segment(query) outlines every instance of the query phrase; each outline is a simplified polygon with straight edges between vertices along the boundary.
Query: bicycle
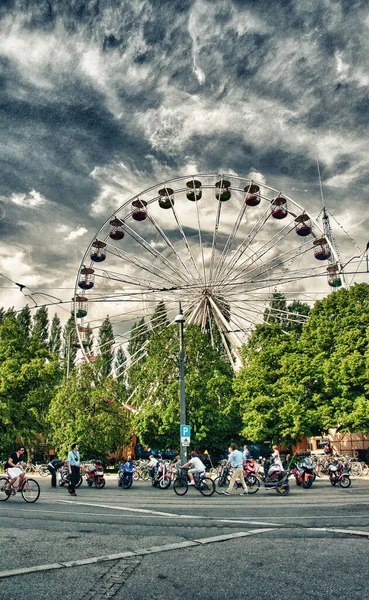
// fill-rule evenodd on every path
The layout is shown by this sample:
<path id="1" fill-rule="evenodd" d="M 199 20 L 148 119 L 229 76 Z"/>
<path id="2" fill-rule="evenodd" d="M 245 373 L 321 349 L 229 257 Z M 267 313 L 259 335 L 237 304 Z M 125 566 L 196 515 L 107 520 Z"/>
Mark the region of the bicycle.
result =
<path id="1" fill-rule="evenodd" d="M 37 501 L 39 497 L 40 493 L 40 488 L 38 483 L 34 479 L 25 477 L 22 486 L 18 491 L 20 491 L 24 500 L 28 503 L 33 503 Z M 9 487 L 10 480 L 8 476 L 2 476 L 0 479 L 0 501 L 7 501 L 12 495 L 16 495 L 17 490 L 13 484 Z"/>
<path id="2" fill-rule="evenodd" d="M 193 487 L 197 490 L 204 496 L 212 496 L 215 491 L 215 486 L 213 481 L 211 478 L 204 475 L 194 473 L 193 477 L 195 485 Z M 174 480 L 173 487 L 176 494 L 182 496 L 186 494 L 190 486 L 189 485 L 188 477 L 187 473 L 182 470 L 178 477 Z"/>

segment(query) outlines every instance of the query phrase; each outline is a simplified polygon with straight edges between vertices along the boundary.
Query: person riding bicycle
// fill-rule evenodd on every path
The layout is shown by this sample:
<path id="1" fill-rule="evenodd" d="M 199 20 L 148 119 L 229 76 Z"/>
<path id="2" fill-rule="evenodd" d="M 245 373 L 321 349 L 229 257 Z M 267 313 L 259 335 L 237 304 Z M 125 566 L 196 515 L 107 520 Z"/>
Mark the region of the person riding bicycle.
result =
<path id="1" fill-rule="evenodd" d="M 201 475 L 205 475 L 206 470 L 205 466 L 195 451 L 192 451 L 190 455 L 190 460 L 181 467 L 184 468 L 190 467 L 188 471 L 188 475 L 190 479 L 189 485 L 195 485 L 194 479 L 193 475 L 195 474 L 201 477 Z"/>
<path id="2" fill-rule="evenodd" d="M 9 479 L 9 484 L 8 488 L 10 490 L 19 476 L 18 490 L 16 491 L 20 491 L 24 482 L 25 474 L 17 465 L 24 467 L 28 465 L 19 458 L 25 453 L 25 447 L 21 445 L 17 447 L 16 451 L 10 454 L 5 465 L 5 469 L 8 475 Z"/>

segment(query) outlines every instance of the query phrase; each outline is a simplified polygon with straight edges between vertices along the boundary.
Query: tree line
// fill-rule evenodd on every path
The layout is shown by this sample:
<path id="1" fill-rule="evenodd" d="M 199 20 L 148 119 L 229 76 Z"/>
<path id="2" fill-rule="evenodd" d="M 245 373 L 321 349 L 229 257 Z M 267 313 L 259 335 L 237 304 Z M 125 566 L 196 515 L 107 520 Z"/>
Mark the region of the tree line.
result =
<path id="1" fill-rule="evenodd" d="M 315 303 L 313 307 L 297 302 L 288 303 L 282 294 L 274 294 L 264 314 L 264 322 L 257 325 L 241 352 L 242 366 L 236 374 L 232 370 L 220 337 L 214 331 L 202 331 L 196 324 L 185 327 L 185 385 L 188 422 L 192 429 L 191 443 L 199 449 L 212 451 L 228 446 L 229 440 L 262 442 L 266 440 L 290 446 L 304 436 L 319 435 L 338 425 L 348 432 L 369 432 L 369 285 L 357 284 L 348 290 L 342 289 Z M 54 315 L 50 324 L 46 308 L 39 308 L 32 317 L 28 306 L 16 314 L 12 309 L 0 312 L 0 455 L 6 453 L 19 437 L 29 448 L 44 443 L 52 446 L 61 454 L 65 453 L 73 441 L 78 440 L 86 458 L 101 457 L 124 446 L 134 432 L 142 443 L 152 448 L 178 448 L 179 428 L 179 326 L 169 326 L 165 305 L 160 302 L 149 320 L 140 319 L 133 325 L 127 349 L 117 346 L 109 316 L 104 321 L 94 342 L 91 330 L 86 343 L 95 348 L 93 361 L 75 365 L 76 343 L 73 317 L 62 329 L 58 315 Z M 127 404 L 132 405 L 132 412 L 126 411 Z"/>

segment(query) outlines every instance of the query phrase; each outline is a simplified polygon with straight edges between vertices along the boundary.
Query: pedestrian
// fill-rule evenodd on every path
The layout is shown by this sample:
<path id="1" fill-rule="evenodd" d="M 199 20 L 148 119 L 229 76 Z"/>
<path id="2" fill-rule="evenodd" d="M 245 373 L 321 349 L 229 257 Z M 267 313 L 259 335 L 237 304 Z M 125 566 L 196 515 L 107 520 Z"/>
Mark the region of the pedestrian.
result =
<path id="1" fill-rule="evenodd" d="M 273 464 L 277 465 L 281 470 L 283 470 L 283 466 L 277 444 L 272 447 L 273 451 L 272 458 Z"/>
<path id="2" fill-rule="evenodd" d="M 251 454 L 249 450 L 247 445 L 245 444 L 243 447 L 243 457 L 245 461 L 250 460 L 251 456 Z"/>
<path id="3" fill-rule="evenodd" d="M 234 443 L 232 443 L 229 448 L 230 453 L 228 459 L 227 466 L 232 466 L 233 470 L 233 473 L 227 490 L 223 492 L 226 495 L 230 495 L 233 489 L 235 483 L 237 479 L 239 479 L 243 487 L 244 492 L 240 495 L 248 495 L 248 489 L 246 483 L 244 479 L 243 470 L 243 464 L 244 460 L 243 455 L 241 451 L 237 449 L 237 445 Z"/>
<path id="4" fill-rule="evenodd" d="M 80 456 L 77 443 L 73 443 L 71 450 L 68 454 L 69 471 L 70 479 L 70 484 L 68 487 L 68 492 L 73 496 L 77 496 L 75 489 L 79 481 L 80 477 Z"/>
<path id="5" fill-rule="evenodd" d="M 65 460 L 59 459 L 56 457 L 46 465 L 51 475 L 51 487 L 55 489 L 57 487 L 56 476 L 58 470 L 63 466 L 68 466 L 69 468 L 69 463 Z"/>

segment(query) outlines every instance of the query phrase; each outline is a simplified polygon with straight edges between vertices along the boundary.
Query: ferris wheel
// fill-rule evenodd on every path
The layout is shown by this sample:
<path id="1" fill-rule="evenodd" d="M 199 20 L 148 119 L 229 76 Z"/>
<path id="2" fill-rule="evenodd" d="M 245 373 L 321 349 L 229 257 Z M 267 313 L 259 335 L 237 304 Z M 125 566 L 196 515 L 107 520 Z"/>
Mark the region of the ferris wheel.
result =
<path id="1" fill-rule="evenodd" d="M 139 336 L 143 318 L 150 321 L 150 327 L 157 327 L 152 317 L 156 306 L 163 301 L 169 319 L 174 319 L 180 303 L 187 324 L 196 324 L 211 333 L 216 327 L 230 360 L 235 367 L 239 361 L 239 349 L 246 341 L 255 325 L 263 321 L 263 316 L 273 294 L 280 291 L 288 301 L 315 299 L 314 290 L 341 287 L 340 263 L 334 247 L 324 231 L 298 203 L 285 194 L 261 182 L 233 175 L 199 174 L 174 179 L 153 186 L 130 198 L 108 218 L 89 244 L 78 271 L 74 299 L 74 313 L 79 341 L 86 360 L 91 359 L 91 349 L 87 347 L 87 331 L 97 329 L 108 314 L 114 329 L 116 347 L 126 347 L 129 339 Z M 144 356 L 145 347 L 129 358 L 131 363 Z M 294 315 L 296 319 L 307 319 L 304 315 Z"/>

